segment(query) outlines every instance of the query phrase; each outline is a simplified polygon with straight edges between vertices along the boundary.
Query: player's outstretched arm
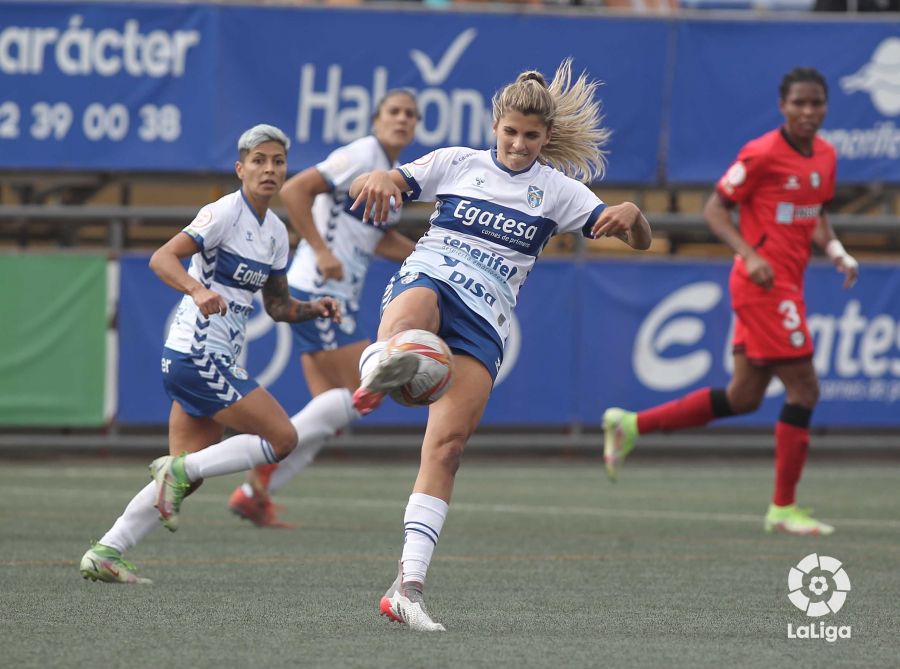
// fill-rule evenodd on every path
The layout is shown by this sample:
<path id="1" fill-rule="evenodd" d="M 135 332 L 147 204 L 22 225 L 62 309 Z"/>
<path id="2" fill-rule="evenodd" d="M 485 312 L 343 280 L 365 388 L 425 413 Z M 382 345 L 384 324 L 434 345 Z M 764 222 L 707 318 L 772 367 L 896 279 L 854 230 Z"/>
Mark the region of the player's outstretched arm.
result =
<path id="1" fill-rule="evenodd" d="M 384 171 L 376 170 L 361 175 L 354 180 L 349 191 L 349 197 L 355 200 L 350 208 L 354 210 L 361 206 L 365 207 L 362 218 L 364 222 L 371 220 L 376 226 L 385 223 L 392 208 L 396 208 L 402 205 L 402 194 L 408 187 L 405 179 L 399 170 Z"/>
<path id="2" fill-rule="evenodd" d="M 339 323 L 341 319 L 341 312 L 339 303 L 333 297 L 325 297 L 312 301 L 299 301 L 290 296 L 286 275 L 282 275 L 270 276 L 262 289 L 264 306 L 267 313 L 277 322 L 297 322 L 309 320 L 316 318 L 329 318 Z"/>
<path id="3" fill-rule="evenodd" d="M 316 263 L 322 278 L 339 280 L 343 279 L 343 266 L 330 250 L 316 228 L 312 212 L 312 208 L 315 197 L 330 190 L 329 184 L 314 165 L 295 175 L 284 184 L 280 193 L 282 201 L 287 209 L 290 222 L 301 237 L 309 243 L 316 256 Z"/>
<path id="4" fill-rule="evenodd" d="M 652 232 L 648 222 L 639 208 L 631 202 L 626 202 L 620 204 L 606 207 L 594 222 L 591 232 L 593 238 L 598 238 L 602 236 L 617 237 L 636 250 L 646 250 L 652 242 Z"/>

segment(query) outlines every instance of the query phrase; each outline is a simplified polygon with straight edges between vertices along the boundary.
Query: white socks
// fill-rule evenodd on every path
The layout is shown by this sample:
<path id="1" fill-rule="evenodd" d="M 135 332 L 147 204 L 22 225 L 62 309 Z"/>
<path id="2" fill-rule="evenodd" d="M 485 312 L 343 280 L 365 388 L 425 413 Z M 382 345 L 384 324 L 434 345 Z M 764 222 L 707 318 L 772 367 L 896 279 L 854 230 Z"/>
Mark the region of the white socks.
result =
<path id="1" fill-rule="evenodd" d="M 270 444 L 258 436 L 242 434 L 233 437 L 195 453 L 188 454 L 184 459 L 185 472 L 191 481 L 243 471 L 260 464 L 275 462 L 275 456 Z M 159 513 L 155 506 L 157 490 L 156 483 L 152 480 L 136 494 L 112 527 L 100 540 L 100 544 L 114 548 L 122 553 L 133 547 L 159 525 Z"/>
<path id="2" fill-rule="evenodd" d="M 423 493 L 414 493 L 410 497 L 407 505 L 404 519 L 405 531 L 405 540 L 401 558 L 403 582 L 413 581 L 424 583 L 429 564 L 449 509 L 447 502 Z"/>
<path id="3" fill-rule="evenodd" d="M 154 505 L 156 500 L 156 483 L 152 481 L 137 493 L 109 531 L 99 540 L 100 544 L 114 548 L 122 553 L 135 545 L 160 525 L 158 511 Z"/>
<path id="4" fill-rule="evenodd" d="M 383 341 L 378 341 L 368 346 L 361 355 L 359 364 L 360 378 L 365 380 L 366 376 L 372 372 L 379 362 L 381 352 L 386 348 L 387 340 Z"/>
<path id="5" fill-rule="evenodd" d="M 360 414 L 353 408 L 351 393 L 345 388 L 334 388 L 315 397 L 298 413 L 290 419 L 298 434 L 298 445 L 279 465 L 272 475 L 269 485 L 269 492 L 274 494 L 310 464 L 329 438 L 358 418 Z"/>
<path id="6" fill-rule="evenodd" d="M 186 456 L 184 462 L 185 472 L 190 481 L 230 474 L 250 469 L 259 464 L 275 463 L 277 459 L 270 444 L 258 435 L 240 434 Z"/>

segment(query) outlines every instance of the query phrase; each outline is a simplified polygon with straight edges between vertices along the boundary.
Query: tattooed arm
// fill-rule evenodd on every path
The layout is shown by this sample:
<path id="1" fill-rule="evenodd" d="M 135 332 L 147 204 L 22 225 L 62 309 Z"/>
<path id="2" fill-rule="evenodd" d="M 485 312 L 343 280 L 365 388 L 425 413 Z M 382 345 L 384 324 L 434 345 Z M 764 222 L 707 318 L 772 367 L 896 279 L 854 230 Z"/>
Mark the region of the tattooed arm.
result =
<path id="1" fill-rule="evenodd" d="M 336 322 L 341 322 L 340 306 L 333 297 L 325 297 L 312 301 L 299 301 L 290 296 L 286 275 L 282 274 L 275 276 L 270 275 L 262 290 L 265 309 L 274 321 L 291 322 L 297 322 L 320 318 L 330 318 Z"/>

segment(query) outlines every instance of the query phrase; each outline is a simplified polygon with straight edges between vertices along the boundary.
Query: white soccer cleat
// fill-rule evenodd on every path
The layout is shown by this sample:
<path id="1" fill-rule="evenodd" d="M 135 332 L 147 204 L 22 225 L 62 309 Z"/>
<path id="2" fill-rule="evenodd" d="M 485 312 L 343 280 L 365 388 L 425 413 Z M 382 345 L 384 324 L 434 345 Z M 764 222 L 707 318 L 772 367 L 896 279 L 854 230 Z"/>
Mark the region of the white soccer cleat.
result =
<path id="1" fill-rule="evenodd" d="M 374 391 L 386 392 L 394 389 L 413 379 L 418 369 L 418 359 L 414 352 L 403 350 L 395 350 L 385 349 L 375 369 L 362 380 L 362 386 Z"/>
<path id="2" fill-rule="evenodd" d="M 380 601 L 380 613 L 391 620 L 408 626 L 411 631 L 438 632 L 447 631 L 443 625 L 432 620 L 425 607 L 421 584 L 413 582 L 401 583 L 401 571 Z"/>
<path id="3" fill-rule="evenodd" d="M 386 393 L 399 387 L 411 380 L 417 372 L 419 362 L 417 357 L 413 352 L 401 351 L 390 352 L 386 349 L 382 354 L 376 367 L 362 380 L 361 385 L 353 394 L 352 401 L 354 408 L 362 415 L 367 415 L 376 409 L 381 403 Z"/>
<path id="4" fill-rule="evenodd" d="M 389 617 L 407 625 L 411 631 L 436 632 L 446 631 L 445 627 L 441 624 L 433 621 L 425 608 L 422 593 L 412 588 L 406 587 L 395 593 L 391 598 L 387 598 L 389 609 L 391 613 Z M 385 597 L 382 601 L 382 610 L 384 610 Z"/>

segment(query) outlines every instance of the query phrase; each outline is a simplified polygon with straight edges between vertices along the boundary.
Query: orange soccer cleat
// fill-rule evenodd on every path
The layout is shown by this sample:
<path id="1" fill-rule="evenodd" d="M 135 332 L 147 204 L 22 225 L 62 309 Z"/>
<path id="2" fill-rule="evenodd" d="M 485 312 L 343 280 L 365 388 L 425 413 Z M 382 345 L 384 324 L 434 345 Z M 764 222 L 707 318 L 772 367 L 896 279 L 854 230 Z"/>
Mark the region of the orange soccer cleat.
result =
<path id="1" fill-rule="evenodd" d="M 232 512 L 259 527 L 265 527 L 287 529 L 295 529 L 297 526 L 280 520 L 276 517 L 276 507 L 266 493 L 248 496 L 239 485 L 229 498 L 228 507 Z"/>

